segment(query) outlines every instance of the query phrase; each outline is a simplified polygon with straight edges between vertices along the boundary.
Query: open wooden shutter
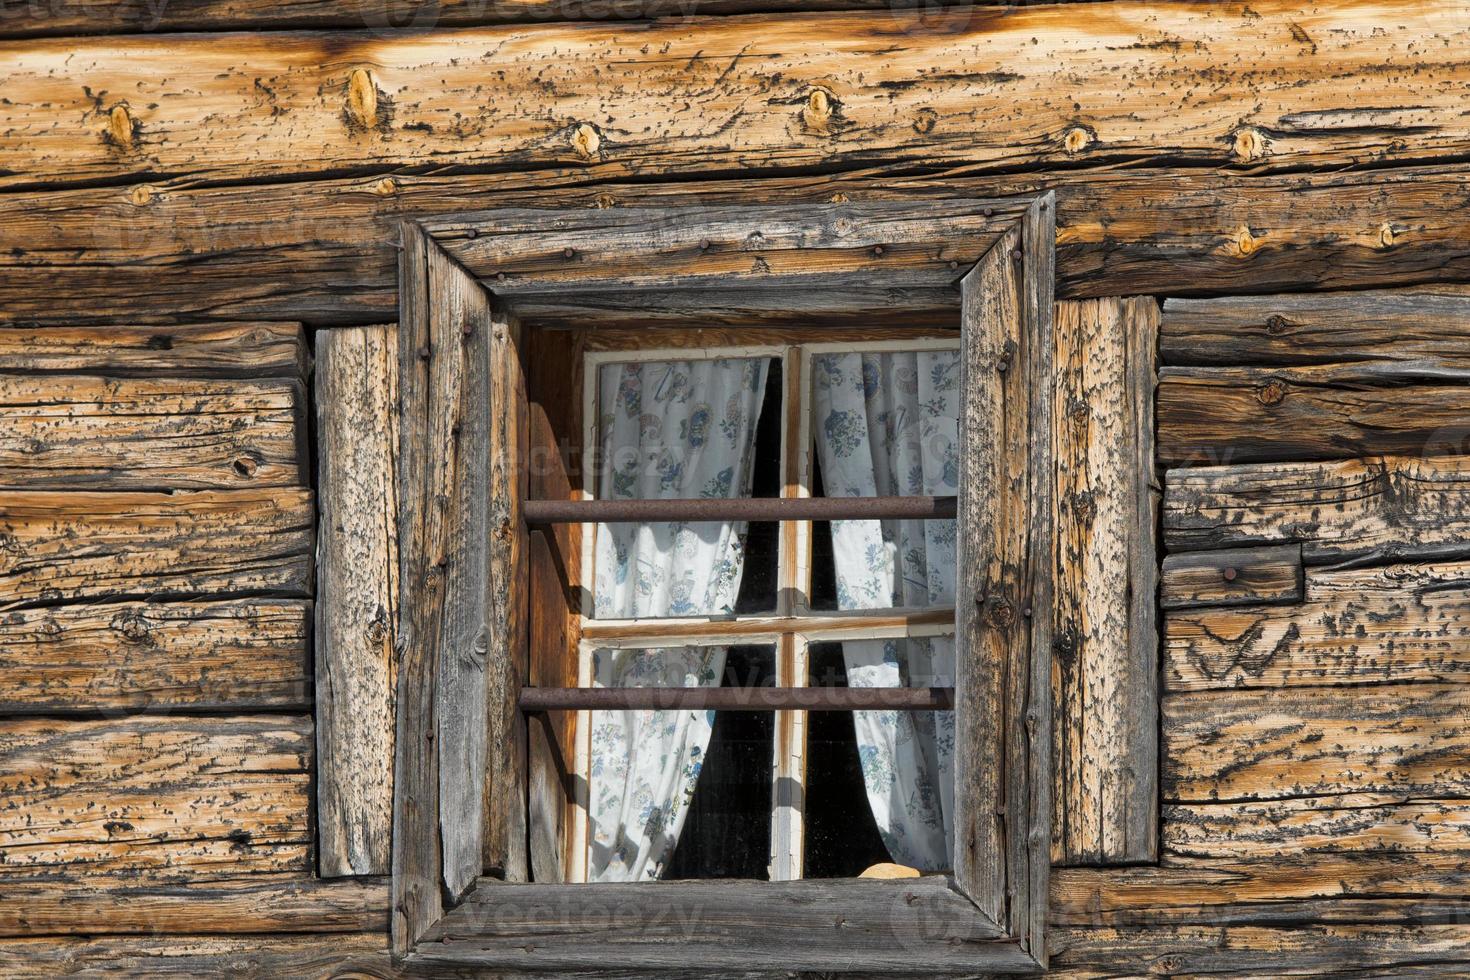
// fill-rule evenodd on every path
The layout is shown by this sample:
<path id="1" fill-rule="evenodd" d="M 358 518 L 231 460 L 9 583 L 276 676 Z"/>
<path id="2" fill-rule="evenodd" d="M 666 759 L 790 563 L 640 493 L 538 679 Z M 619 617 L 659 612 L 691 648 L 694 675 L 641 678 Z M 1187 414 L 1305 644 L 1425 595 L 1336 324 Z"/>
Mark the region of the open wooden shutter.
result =
<path id="1" fill-rule="evenodd" d="M 442 913 L 441 889 L 453 898 L 464 893 L 489 863 L 511 880 L 525 878 L 523 736 L 513 704 L 524 670 L 519 516 L 524 394 L 516 351 L 517 327 L 495 300 L 413 224 L 404 227 L 400 336 L 399 548 L 401 573 L 400 675 L 415 681 L 400 685 L 394 799 L 394 948 L 404 952 Z"/>

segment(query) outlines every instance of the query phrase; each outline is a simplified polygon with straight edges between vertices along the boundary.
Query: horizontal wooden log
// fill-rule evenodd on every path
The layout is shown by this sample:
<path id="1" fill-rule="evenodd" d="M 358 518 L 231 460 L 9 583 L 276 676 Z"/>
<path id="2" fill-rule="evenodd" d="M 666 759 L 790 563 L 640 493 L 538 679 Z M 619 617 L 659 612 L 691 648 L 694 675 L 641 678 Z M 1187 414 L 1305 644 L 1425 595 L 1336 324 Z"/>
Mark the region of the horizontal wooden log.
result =
<path id="1" fill-rule="evenodd" d="M 240 600 L 226 603 L 133 603 L 65 606 L 0 613 L 0 714 L 117 711 L 186 707 L 191 710 L 310 709 L 313 703 L 309 655 L 311 603 L 299 601 Z"/>
<path id="2" fill-rule="evenodd" d="M 282 976 L 300 980 L 320 980 L 343 976 L 386 978 L 396 976 L 387 952 L 385 936 L 380 932 L 338 933 L 328 937 L 305 935 L 256 935 L 250 936 L 172 935 L 145 937 L 60 939 L 52 937 L 0 941 L 0 972 L 15 980 L 51 980 L 57 976 L 90 977 L 109 975 L 142 976 L 187 980 L 207 976 L 238 978 L 242 980 L 279 980 Z"/>
<path id="3" fill-rule="evenodd" d="M 1397 854 L 1375 851 L 1301 857 L 1289 855 L 1262 861 L 1219 861 L 1204 865 L 1057 869 L 1052 876 L 1051 921 L 1059 925 L 1095 927 L 1162 924 L 1249 924 L 1290 926 L 1320 922 L 1371 922 L 1384 916 L 1417 921 L 1461 921 L 1470 904 L 1464 897 L 1470 884 L 1470 856 L 1462 851 L 1433 851 L 1422 854 Z"/>
<path id="4" fill-rule="evenodd" d="M 1345 793 L 1398 793 L 1429 799 L 1470 795 L 1470 685 L 1405 684 L 1389 687 L 1287 688 L 1267 696 L 1257 691 L 1215 691 L 1167 695 L 1162 701 L 1163 798 L 1172 802 L 1194 802 L 1273 799 Z"/>
<path id="5" fill-rule="evenodd" d="M 1470 322 L 1470 292 L 1430 287 L 1425 289 L 1227 297 L 1204 299 L 1173 298 L 1166 301 L 1160 331 L 1160 355 L 1166 365 L 1216 365 L 1362 364 L 1406 372 L 1440 369 L 1470 370 L 1470 349 L 1465 345 Z"/>
<path id="6" fill-rule="evenodd" d="M 1410 800 L 1383 794 L 1352 794 L 1336 796 L 1220 804 L 1176 804 L 1165 807 L 1161 818 L 1165 859 L 1172 862 L 1301 858 L 1358 851 L 1382 851 L 1407 854 L 1440 851 L 1470 851 L 1470 805 L 1463 800 Z"/>
<path id="7" fill-rule="evenodd" d="M 1157 393 L 1159 459 L 1175 466 L 1238 464 L 1260 461 L 1338 459 L 1385 452 L 1412 456 L 1464 452 L 1467 429 L 1463 421 L 1470 407 L 1469 370 L 1457 369 L 1446 378 L 1405 385 L 1404 367 L 1394 363 L 1369 380 L 1383 385 L 1360 382 L 1367 365 L 1260 368 L 1166 368 L 1161 370 Z"/>
<path id="8" fill-rule="evenodd" d="M 1336 462 L 1283 463 L 1176 469 L 1166 472 L 1162 518 L 1166 548 L 1173 552 L 1300 542 L 1305 563 L 1318 564 L 1346 559 L 1393 560 L 1412 557 L 1465 554 L 1470 537 L 1470 456 L 1374 457 Z M 1453 438 L 1449 451 L 1464 451 Z"/>
<path id="9" fill-rule="evenodd" d="M 61 881 L 0 881 L 0 937 L 67 935 L 302 933 L 386 932 L 388 917 L 388 881 L 383 878 L 355 878 L 328 882 L 303 873 L 271 874 L 249 874 L 226 880 L 185 881 L 175 884 L 139 881 L 137 875 L 84 875 Z M 336 936 L 320 941 L 329 946 Z"/>
<path id="10" fill-rule="evenodd" d="M 233 717 L 138 717 L 100 720 L 0 719 L 0 877 L 136 871 L 161 880 L 233 875 L 251 871 L 305 871 L 309 866 L 311 843 L 309 817 L 312 723 L 309 715 L 245 715 Z"/>
<path id="11" fill-rule="evenodd" d="M 1470 923 L 1404 926 L 1395 924 L 1332 925 L 1306 929 L 1195 926 L 1187 925 L 1136 929 L 1058 930 L 1053 937 L 1052 969 L 1065 978 L 1097 980 L 1157 975 L 1230 978 L 1273 976 L 1359 977 L 1369 975 L 1401 977 L 1458 975 L 1470 969 Z"/>
<path id="12" fill-rule="evenodd" d="M 942 876 L 903 881 L 858 880 L 774 882 L 667 882 L 653 888 L 644 883 L 578 885 L 511 885 L 484 878 L 460 906 L 448 912 L 426 936 L 414 955 L 423 967 L 481 966 L 543 972 L 600 969 L 638 969 L 649 971 L 686 966 L 695 949 L 702 969 L 719 973 L 749 969 L 785 970 L 962 971 L 993 960 L 995 973 L 1022 970 L 1028 958 Z"/>
<path id="13" fill-rule="evenodd" d="M 533 182 L 514 170 L 439 176 L 400 172 L 265 184 L 211 186 L 184 178 L 125 186 L 0 196 L 0 221 L 22 245 L 0 256 L 0 321 L 49 323 L 108 322 L 129 317 L 271 316 L 325 323 L 375 323 L 396 316 L 396 222 L 405 215 L 438 215 L 482 208 L 488 198 L 502 205 L 602 207 L 651 203 L 699 207 L 724 203 L 1012 196 L 1054 189 L 1058 195 L 1058 295 L 1065 297 L 1340 288 L 1470 279 L 1470 164 L 1340 173 L 1245 176 L 1192 168 L 1066 169 L 1036 174 L 976 178 L 961 170 L 914 178 L 877 168 L 848 175 L 652 184 L 587 183 L 618 178 L 608 167 L 538 171 Z M 1384 227 L 1399 229 L 1390 246 L 1382 241 Z M 73 298 L 63 307 L 50 300 L 58 294 Z"/>
<path id="14" fill-rule="evenodd" d="M 312 494 L 307 490 L 266 489 L 168 494 L 128 493 L 13 492 L 0 496 L 0 608 L 83 599 L 216 595 L 265 592 L 289 596 L 308 596 L 312 581 L 313 519 Z"/>
<path id="15" fill-rule="evenodd" d="M 305 485 L 305 396 L 300 380 L 193 379 L 153 380 L 61 375 L 0 375 L 0 488 L 120 490 L 141 489 L 223 489 Z"/>
<path id="16" fill-rule="evenodd" d="M 1460 113 L 1465 66 L 1440 54 L 1470 42 L 1470 29 L 1454 6 L 1385 7 L 1361 0 L 1327 9 L 1281 0 L 1243 7 L 1122 1 L 1108 5 L 1076 4 L 1014 8 L 978 18 L 967 8 L 934 15 L 926 30 L 903 33 L 897 50 L 893 20 L 862 13 L 780 14 L 644 24 L 541 25 L 384 36 L 346 32 L 234 36 L 227 46 L 208 36 L 10 41 L 0 51 L 9 68 L 0 126 L 14 143 L 0 189 L 172 175 L 232 180 L 421 163 L 528 168 L 606 162 L 642 176 L 686 170 L 692 158 L 712 167 L 823 167 L 881 157 L 926 164 L 947 162 L 1005 171 L 1045 165 L 1159 158 L 1264 169 L 1453 158 L 1470 149 L 1470 131 Z M 928 71 L 933 64 L 1003 66 L 1003 70 Z M 483 98 L 487 77 L 496 78 L 496 99 Z M 1193 78 L 1209 78 L 1209 98 L 1202 98 Z"/>
<path id="17" fill-rule="evenodd" d="M 1303 593 L 1303 569 L 1300 545 L 1285 545 L 1268 547 L 1181 553 L 1167 556 L 1162 565 L 1160 604 L 1165 610 L 1207 606 L 1228 606 L 1295 603 L 1301 600 Z"/>
<path id="18" fill-rule="evenodd" d="M 303 378 L 306 371 L 306 349 L 301 324 L 262 322 L 168 327 L 111 326 L 104 330 L 70 327 L 0 330 L 0 372 L 64 372 L 105 375 L 111 377 L 262 377 Z M 80 313 L 72 303 L 59 303 L 60 308 Z"/>
<path id="19" fill-rule="evenodd" d="M 1165 617 L 1164 685 L 1171 692 L 1234 688 L 1266 688 L 1323 685 L 1422 682 L 1470 683 L 1470 563 L 1448 563 L 1433 565 L 1396 565 L 1361 569 L 1308 571 L 1302 605 L 1278 608 L 1212 609 L 1174 612 Z"/>

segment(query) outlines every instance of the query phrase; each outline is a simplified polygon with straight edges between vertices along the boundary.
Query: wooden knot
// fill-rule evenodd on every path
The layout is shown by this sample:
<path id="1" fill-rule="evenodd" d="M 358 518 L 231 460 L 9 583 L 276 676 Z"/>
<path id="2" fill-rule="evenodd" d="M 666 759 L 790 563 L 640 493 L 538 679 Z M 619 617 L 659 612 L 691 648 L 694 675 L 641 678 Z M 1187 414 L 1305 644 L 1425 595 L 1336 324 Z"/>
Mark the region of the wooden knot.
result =
<path id="1" fill-rule="evenodd" d="M 48 616 L 37 628 L 37 633 L 43 638 L 49 640 L 58 637 L 63 631 L 61 626 L 52 617 Z"/>
<path id="2" fill-rule="evenodd" d="M 127 104 L 119 103 L 109 110 L 104 139 L 114 147 L 124 150 L 133 149 L 135 142 L 137 125 L 131 116 Z"/>
<path id="3" fill-rule="evenodd" d="M 571 140 L 574 151 L 585 160 L 591 160 L 597 157 L 602 139 L 596 127 L 586 123 L 580 123 L 573 129 Z"/>
<path id="4" fill-rule="evenodd" d="M 846 193 L 840 192 L 836 192 L 829 196 L 829 203 L 839 204 L 848 203 L 850 199 Z"/>
<path id="5" fill-rule="evenodd" d="M 378 196 L 385 197 L 395 195 L 399 190 L 399 184 L 393 177 L 385 177 L 375 182 L 371 188 L 371 192 Z"/>
<path id="6" fill-rule="evenodd" d="M 809 94 L 803 106 L 802 115 L 804 124 L 810 130 L 825 134 L 828 130 L 836 109 L 836 100 L 828 91 L 815 87 Z"/>
<path id="7" fill-rule="evenodd" d="M 378 90 L 372 75 L 367 69 L 357 68 L 350 73 L 347 86 L 346 101 L 346 115 L 350 127 L 359 130 L 371 130 L 378 126 Z"/>
<path id="8" fill-rule="evenodd" d="M 930 133 L 935 127 L 937 120 L 937 115 L 933 110 L 925 108 L 920 110 L 917 115 L 913 124 L 913 127 L 916 132 L 922 135 Z"/>
<path id="9" fill-rule="evenodd" d="M 991 596 L 984 599 L 982 603 L 982 614 L 984 622 L 991 627 L 998 629 L 1009 628 L 1014 622 L 1014 610 L 1010 603 L 1001 596 Z"/>
<path id="10" fill-rule="evenodd" d="M 1095 135 L 1089 128 L 1081 126 L 1075 126 L 1067 131 L 1063 139 L 1063 145 L 1066 152 L 1070 155 L 1075 155 L 1081 152 L 1091 145 L 1096 139 Z"/>
<path id="11" fill-rule="evenodd" d="M 255 476 L 258 470 L 258 461 L 249 455 L 241 455 L 232 462 L 232 468 L 236 474 L 243 478 L 251 478 Z"/>
<path id="12" fill-rule="evenodd" d="M 1278 314 L 1273 314 L 1267 318 L 1266 323 L 1267 332 L 1273 335 L 1280 335 L 1287 332 L 1291 324 L 1286 318 Z"/>
<path id="13" fill-rule="evenodd" d="M 1238 231 L 1234 241 L 1240 256 L 1245 257 L 1254 253 L 1259 246 L 1249 227 L 1243 225 Z"/>
<path id="14" fill-rule="evenodd" d="M 137 207 L 143 207 L 155 202 L 157 195 L 156 190 L 150 185 L 142 184 L 136 186 L 129 191 L 128 196 L 130 203 Z"/>
<path id="15" fill-rule="evenodd" d="M 111 627 L 131 643 L 150 644 L 152 631 L 148 623 L 140 616 L 135 613 L 120 613 L 112 619 Z"/>
<path id="16" fill-rule="evenodd" d="M 1396 235 L 1392 224 L 1388 222 L 1384 222 L 1380 227 L 1379 232 L 1379 241 L 1380 247 L 1387 249 L 1393 247 L 1396 241 Z"/>
<path id="17" fill-rule="evenodd" d="M 1251 162 L 1265 157 L 1269 151 L 1268 141 L 1264 133 L 1255 127 L 1243 127 L 1235 131 L 1233 141 L 1232 152 L 1237 159 L 1243 162 Z"/>
<path id="18" fill-rule="evenodd" d="M 384 642 L 388 635 L 387 624 L 380 618 L 375 618 L 369 625 L 366 633 L 369 644 L 378 645 Z"/>
<path id="19" fill-rule="evenodd" d="M 1277 405 L 1285 398 L 1285 386 L 1279 381 L 1273 380 L 1260 388 L 1257 394 L 1258 400 L 1265 405 Z"/>

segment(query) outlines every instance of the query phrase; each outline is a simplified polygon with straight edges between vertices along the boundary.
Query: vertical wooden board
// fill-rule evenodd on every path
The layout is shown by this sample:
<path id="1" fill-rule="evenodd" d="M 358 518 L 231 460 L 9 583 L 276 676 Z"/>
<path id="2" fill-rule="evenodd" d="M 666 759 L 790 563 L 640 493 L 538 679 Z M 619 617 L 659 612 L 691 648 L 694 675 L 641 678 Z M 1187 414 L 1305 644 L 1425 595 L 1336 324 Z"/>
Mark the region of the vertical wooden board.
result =
<path id="1" fill-rule="evenodd" d="M 167 493 L 13 492 L 0 495 L 0 608 L 72 600 L 264 593 L 305 597 L 312 589 L 313 498 L 308 490 L 270 488 L 249 490 Z"/>
<path id="2" fill-rule="evenodd" d="M 0 714 L 98 710 L 114 712 L 172 708 L 253 710 L 261 708 L 311 710 L 312 684 L 309 663 L 311 603 L 297 600 L 242 599 L 229 602 L 127 603 L 49 607 L 0 613 Z"/>
<path id="3" fill-rule="evenodd" d="M 231 717 L 134 717 L 102 720 L 10 719 L 0 724 L 0 877 L 134 871 L 159 878 L 227 876 L 256 871 L 306 871 L 310 857 L 309 797 L 312 745 L 312 718 L 298 715 L 250 715 Z"/>
<path id="4" fill-rule="evenodd" d="M 301 324 L 261 322 L 174 326 L 53 327 L 0 329 L 0 372 L 62 372 L 147 377 L 174 376 L 201 377 L 285 377 L 303 379 L 306 372 L 306 349 Z"/>
<path id="5" fill-rule="evenodd" d="M 568 767 L 572 754 L 570 721 L 573 712 L 546 712 L 527 719 L 528 751 L 527 797 L 529 856 L 532 881 L 543 882 L 564 881 L 565 867 L 562 859 L 572 775 Z M 568 632 L 567 585 L 546 535 L 538 530 L 529 534 L 528 557 L 530 684 L 537 687 L 576 687 L 575 665 Z"/>
<path id="6" fill-rule="evenodd" d="M 395 462 L 397 447 L 397 346 L 396 325 L 318 331 L 316 338 L 316 390 L 319 523 L 316 622 L 318 863 L 321 876 L 384 874 L 390 870 L 395 707 L 397 678 L 394 639 L 398 601 Z"/>
<path id="7" fill-rule="evenodd" d="M 955 875 L 958 886 L 996 923 L 1007 922 L 1006 813 L 1004 706 L 1007 665 L 1021 660 L 1027 640 L 1021 609 L 1028 514 L 1028 393 L 1022 371 L 1009 371 L 1021 350 L 1023 315 L 1019 262 L 1021 234 L 1013 229 L 966 275 L 962 283 L 962 402 L 959 427 L 960 459 L 957 520 L 960 536 L 957 552 L 956 705 L 955 792 Z"/>
<path id="8" fill-rule="evenodd" d="M 304 485 L 305 400 L 301 379 L 108 378 L 88 375 L 0 374 L 0 487 L 39 489 L 221 489 Z"/>
<path id="9" fill-rule="evenodd" d="M 433 477 L 444 458 L 443 426 L 431 424 L 431 408 L 437 409 L 445 396 L 444 381 L 450 351 L 441 350 L 436 362 L 430 311 L 428 261 L 431 244 L 418 225 L 407 221 L 401 226 L 399 348 L 400 414 L 398 484 L 398 541 L 401 585 L 398 638 L 399 678 L 395 740 L 392 864 L 391 947 L 397 957 L 409 952 L 417 940 L 442 915 L 438 762 L 434 702 L 440 615 L 443 592 L 443 495 L 435 496 Z"/>
<path id="10" fill-rule="evenodd" d="M 1154 310 L 1153 300 L 1100 299 L 1056 305 L 1057 382 L 1053 402 L 1056 447 L 1056 637 L 1053 650 L 1055 816 L 1051 857 L 1061 865 L 1148 860 L 1154 855 L 1156 796 L 1157 641 L 1151 582 L 1156 566 L 1150 428 L 1146 415 L 1152 399 Z"/>
<path id="11" fill-rule="evenodd" d="M 482 806 L 485 822 L 482 843 L 484 867 L 497 870 L 506 881 L 527 881 L 530 876 L 527 829 L 528 725 L 517 704 L 520 688 L 528 682 L 527 618 L 528 614 L 528 559 L 521 506 L 528 489 L 529 410 L 521 356 L 523 337 L 519 323 L 497 299 L 491 304 L 490 381 L 487 402 L 492 416 L 488 439 L 488 526 L 487 609 L 490 617 L 486 666 L 484 767 L 481 776 Z"/>

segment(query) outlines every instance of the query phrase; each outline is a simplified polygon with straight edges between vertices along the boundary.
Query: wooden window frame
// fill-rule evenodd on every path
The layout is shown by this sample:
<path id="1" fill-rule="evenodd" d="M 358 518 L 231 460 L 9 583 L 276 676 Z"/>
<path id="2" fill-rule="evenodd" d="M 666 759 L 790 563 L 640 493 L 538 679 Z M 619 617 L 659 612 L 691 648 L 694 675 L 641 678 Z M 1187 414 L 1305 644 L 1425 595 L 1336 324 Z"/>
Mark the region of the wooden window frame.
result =
<path id="1" fill-rule="evenodd" d="M 403 223 L 400 268 L 400 659 L 394 802 L 392 941 L 394 954 L 426 969 L 485 968 L 539 972 L 697 967 L 711 972 L 863 969 L 866 973 L 1043 973 L 1051 830 L 1052 493 L 1055 479 L 1051 438 L 1054 203 L 1048 194 L 1024 198 L 701 208 L 503 209 Z M 526 445 L 525 396 L 517 349 L 522 315 L 633 319 L 640 310 L 695 317 L 703 311 L 872 316 L 922 307 L 956 311 L 961 324 L 962 377 L 959 563 L 956 592 L 956 840 L 954 873 L 917 879 L 563 884 L 529 883 L 527 867 L 525 726 L 515 704 L 526 681 L 522 448 Z"/>

